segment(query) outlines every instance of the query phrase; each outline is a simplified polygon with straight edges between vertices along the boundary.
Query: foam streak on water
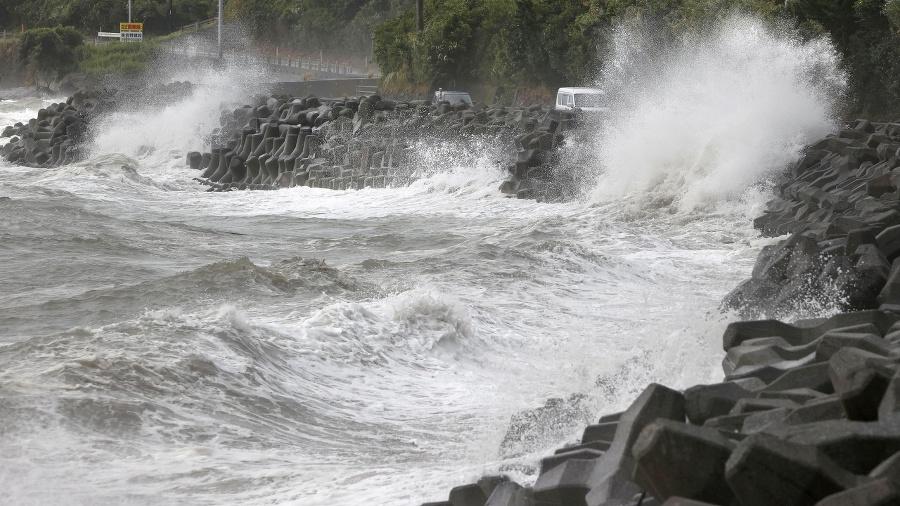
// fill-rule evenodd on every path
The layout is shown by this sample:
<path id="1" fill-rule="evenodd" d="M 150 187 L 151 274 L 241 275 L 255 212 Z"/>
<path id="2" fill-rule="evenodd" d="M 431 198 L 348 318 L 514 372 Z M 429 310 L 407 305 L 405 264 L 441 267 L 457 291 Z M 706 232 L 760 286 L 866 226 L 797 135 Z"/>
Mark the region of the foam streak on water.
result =
<path id="1" fill-rule="evenodd" d="M 616 116 L 620 133 L 602 152 L 609 185 L 629 179 L 616 160 L 629 160 L 636 184 L 623 199 L 645 213 L 623 212 L 622 200 L 548 204 L 503 198 L 497 190 L 503 171 L 491 163 L 497 146 L 419 145 L 423 178 L 404 188 L 338 191 L 304 188 L 266 192 L 207 193 L 193 181 L 182 151 L 203 142 L 193 135 L 218 117 L 206 87 L 156 113 L 127 109 L 107 119 L 88 161 L 53 170 L 0 166 L 0 302 L 0 493 L 5 505 L 189 504 L 408 505 L 444 498 L 451 487 L 499 471 L 525 483 L 533 479 L 539 457 L 572 440 L 598 415 L 623 409 L 652 380 L 677 388 L 720 379 L 720 336 L 729 318 L 717 309 L 722 296 L 748 275 L 761 242 L 749 226 L 750 207 L 725 196 L 741 188 L 727 177 L 791 155 L 793 147 L 782 143 L 762 155 L 744 149 L 738 139 L 796 139 L 829 126 L 818 104 L 795 79 L 762 79 L 753 65 L 723 65 L 728 81 L 717 84 L 711 67 L 696 71 L 692 87 L 676 79 L 665 102 L 649 102 L 651 86 L 626 102 L 635 117 Z M 798 125 L 749 107 L 736 117 L 728 116 L 726 85 L 780 100 L 800 118 Z M 770 32 L 732 35 L 776 61 L 811 58 L 810 49 Z M 708 58 L 731 54 L 727 37 L 697 40 Z M 34 102 L 0 104 L 3 119 L 34 116 Z M 650 206 L 663 187 L 681 207 Z M 517 414 L 548 403 L 542 424 Z M 655 149 L 641 151 L 626 133 L 647 135 Z M 718 103 L 706 106 L 697 97 L 705 85 Z M 730 184 L 719 193 L 703 190 L 723 178 Z M 647 183 L 677 173 L 678 184 Z M 716 203 L 687 210 L 699 198 Z"/>

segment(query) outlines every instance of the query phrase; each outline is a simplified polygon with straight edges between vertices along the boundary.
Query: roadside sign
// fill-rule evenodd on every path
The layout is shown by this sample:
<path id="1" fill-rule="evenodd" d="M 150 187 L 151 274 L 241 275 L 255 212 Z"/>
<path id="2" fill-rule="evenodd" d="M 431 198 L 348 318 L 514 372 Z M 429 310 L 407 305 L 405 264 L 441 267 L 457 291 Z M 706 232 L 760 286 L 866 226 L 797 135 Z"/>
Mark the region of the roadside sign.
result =
<path id="1" fill-rule="evenodd" d="M 143 23 L 131 22 L 120 22 L 120 42 L 141 42 L 143 34 Z"/>

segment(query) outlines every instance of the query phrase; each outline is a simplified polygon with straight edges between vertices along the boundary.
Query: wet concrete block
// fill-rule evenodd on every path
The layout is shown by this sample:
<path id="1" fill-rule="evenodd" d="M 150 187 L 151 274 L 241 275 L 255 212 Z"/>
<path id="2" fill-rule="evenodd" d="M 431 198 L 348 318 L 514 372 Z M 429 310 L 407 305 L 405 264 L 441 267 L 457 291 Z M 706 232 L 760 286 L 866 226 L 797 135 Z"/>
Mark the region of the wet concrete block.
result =
<path id="1" fill-rule="evenodd" d="M 728 414 L 738 400 L 755 396 L 754 392 L 747 388 L 749 380 L 741 380 L 737 381 L 708 385 L 700 385 L 689 388 L 684 392 L 685 400 L 685 409 L 687 417 L 693 424 L 701 425 L 708 419 Z M 753 386 L 765 385 L 762 381 L 752 382 Z"/>
<path id="2" fill-rule="evenodd" d="M 834 393 L 832 382 L 828 372 L 829 368 L 827 363 L 815 363 L 808 365 L 794 368 L 785 372 L 767 385 L 763 390 L 769 392 L 797 389 L 798 388 L 808 388 L 826 394 Z"/>
<path id="3" fill-rule="evenodd" d="M 878 408 L 878 420 L 886 422 L 892 419 L 896 420 L 896 424 L 900 424 L 900 369 L 893 376 L 890 381 L 884 392 Z"/>
<path id="4" fill-rule="evenodd" d="M 817 448 L 843 468 L 855 474 L 862 475 L 870 473 L 874 468 L 900 450 L 900 425 L 890 422 L 861 422 L 841 420 L 827 420 L 793 426 L 783 425 L 767 429 L 765 432 L 790 443 Z"/>
<path id="5" fill-rule="evenodd" d="M 822 337 L 816 349 L 816 361 L 827 361 L 842 348 L 851 347 L 859 349 L 882 356 L 886 356 L 890 354 L 890 349 L 888 343 L 879 335 L 871 332 L 867 333 L 857 332 L 844 332 L 837 331 L 828 333 Z"/>
<path id="6" fill-rule="evenodd" d="M 595 467 L 595 459 L 569 459 L 555 466 L 546 473 L 541 474 L 536 481 L 533 488 L 533 497 L 538 504 L 553 506 L 580 506 L 586 504 L 585 497 L 590 489 L 591 477 Z"/>
<path id="7" fill-rule="evenodd" d="M 739 345 L 744 341 L 750 339 L 764 337 L 781 337 L 793 345 L 801 344 L 808 333 L 805 329 L 802 329 L 777 320 L 758 320 L 756 321 L 747 321 L 733 322 L 728 325 L 723 335 L 723 347 L 726 352 L 731 348 Z"/>
<path id="8" fill-rule="evenodd" d="M 449 492 L 449 502 L 454 506 L 484 506 L 487 500 L 484 490 L 477 484 L 469 484 L 455 487 Z"/>
<path id="9" fill-rule="evenodd" d="M 725 470 L 726 480 L 743 506 L 796 505 L 807 505 L 856 485 L 856 476 L 842 468 L 827 456 L 815 448 L 787 442 L 765 434 L 758 434 L 749 437 L 740 443 L 727 461 Z"/>
<path id="10" fill-rule="evenodd" d="M 816 506 L 881 506 L 900 505 L 900 482 L 893 480 L 882 478 L 849 489 L 829 496 L 816 503 Z"/>
<path id="11" fill-rule="evenodd" d="M 764 431 L 767 428 L 783 422 L 786 417 L 793 411 L 789 408 L 782 407 L 763 411 L 749 412 L 746 417 L 740 430 L 741 434 L 746 435 L 750 435 Z"/>
<path id="12" fill-rule="evenodd" d="M 665 501 L 661 506 L 715 506 L 713 504 L 701 501 L 680 497 L 671 497 Z"/>
<path id="13" fill-rule="evenodd" d="M 716 430 L 693 426 L 669 420 L 660 420 L 646 425 L 636 441 L 632 451 L 636 464 L 634 475 L 635 483 L 646 489 L 659 501 L 664 501 L 673 496 L 679 496 L 721 504 L 730 504 L 735 497 L 725 481 L 725 464 L 736 445 L 719 434 Z"/>
<path id="14" fill-rule="evenodd" d="M 634 460 L 631 453 L 632 448 L 640 432 L 647 424 L 660 418 L 681 421 L 685 421 L 684 396 L 679 392 L 657 384 L 650 384 L 621 417 L 612 446 L 592 470 L 589 483 L 591 488 L 584 500 L 590 506 L 598 506 L 610 500 L 626 500 L 638 492 L 637 486 L 631 481 L 634 465 Z"/>
<path id="15" fill-rule="evenodd" d="M 800 425 L 825 420 L 839 420 L 846 419 L 846 415 L 843 403 L 836 393 L 829 396 L 813 400 L 808 402 L 802 406 L 793 410 L 789 415 L 784 418 L 783 422 L 787 424 L 796 425 Z"/>
<path id="16" fill-rule="evenodd" d="M 835 389 L 844 405 L 848 418 L 852 420 L 867 421 L 877 420 L 879 406 L 891 379 L 897 371 L 900 357 L 893 359 L 854 348 L 842 348 L 834 354 L 829 361 L 829 376 Z"/>
<path id="17" fill-rule="evenodd" d="M 886 459 L 873 469 L 868 475 L 869 477 L 874 479 L 887 478 L 900 482 L 900 452 L 899 452 Z"/>
<path id="18" fill-rule="evenodd" d="M 495 488 L 485 504 L 485 506 L 532 506 L 535 504 L 532 497 L 531 489 L 510 481 L 500 484 Z"/>
<path id="19" fill-rule="evenodd" d="M 888 260 L 893 262 L 900 254 L 900 224 L 886 228 L 876 235 L 876 243 L 881 251 L 884 253 Z"/>
<path id="20" fill-rule="evenodd" d="M 786 360 L 779 362 L 757 366 L 753 365 L 743 366 L 726 375 L 726 380 L 732 380 L 755 377 L 769 384 L 774 382 L 788 372 L 804 366 L 810 365 L 814 361 L 815 357 L 814 352 L 798 360 Z M 800 386 L 808 386 L 806 385 L 797 385 Z"/>
<path id="21" fill-rule="evenodd" d="M 800 405 L 788 399 L 771 399 L 745 398 L 738 401 L 729 413 L 730 415 L 734 415 L 764 411 L 781 408 L 794 409 Z"/>
<path id="22" fill-rule="evenodd" d="M 585 428 L 581 439 L 582 443 L 586 443 L 594 441 L 605 441 L 612 442 L 619 422 L 606 422 L 604 423 L 592 424 Z"/>
<path id="23" fill-rule="evenodd" d="M 540 474 L 544 474 L 563 462 L 573 459 L 590 460 L 596 459 L 602 456 L 605 452 L 590 448 L 576 449 L 578 450 L 564 451 L 557 450 L 553 455 L 541 459 L 540 470 Z"/>
<path id="24" fill-rule="evenodd" d="M 779 391 L 762 391 L 757 394 L 760 399 L 789 399 L 799 404 L 803 404 L 809 401 L 822 398 L 826 395 L 810 388 L 798 388 Z"/>

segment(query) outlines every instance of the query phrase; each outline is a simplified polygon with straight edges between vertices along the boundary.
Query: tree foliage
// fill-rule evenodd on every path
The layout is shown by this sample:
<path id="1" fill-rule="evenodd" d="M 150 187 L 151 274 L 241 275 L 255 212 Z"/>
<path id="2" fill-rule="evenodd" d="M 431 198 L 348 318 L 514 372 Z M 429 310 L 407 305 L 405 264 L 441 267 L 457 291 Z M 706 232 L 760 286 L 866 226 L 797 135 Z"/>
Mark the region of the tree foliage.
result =
<path id="1" fill-rule="evenodd" d="M 380 25 L 375 32 L 375 56 L 383 71 L 393 79 L 400 75 L 417 84 L 432 86 L 473 83 L 501 86 L 542 85 L 552 89 L 562 85 L 589 84 L 602 64 L 601 58 L 609 41 L 612 27 L 626 20 L 635 20 L 651 28 L 655 44 L 668 45 L 685 30 L 708 27 L 736 10 L 747 12 L 781 23 L 792 23 L 806 36 L 829 35 L 842 55 L 849 74 L 857 111 L 868 114 L 900 113 L 900 0 L 426 0 L 424 31 L 416 33 L 412 13 L 407 12 Z"/>
<path id="2" fill-rule="evenodd" d="M 54 28 L 36 28 L 24 32 L 20 45 L 19 59 L 34 70 L 39 82 L 43 81 L 46 85 L 58 77 L 74 71 L 77 67 L 76 51 L 78 47 L 82 45 L 82 37 L 75 28 L 58 26 Z"/>
<path id="3" fill-rule="evenodd" d="M 128 21 L 128 0 L 0 0 L 0 28 L 16 29 L 24 25 L 25 28 L 50 27 L 61 25 L 71 26 L 86 34 L 101 31 L 117 31 L 120 22 Z M 217 0 L 132 0 L 132 21 L 144 23 L 145 33 L 155 35 L 166 34 L 188 24 L 208 19 L 216 15 L 218 6 Z"/>

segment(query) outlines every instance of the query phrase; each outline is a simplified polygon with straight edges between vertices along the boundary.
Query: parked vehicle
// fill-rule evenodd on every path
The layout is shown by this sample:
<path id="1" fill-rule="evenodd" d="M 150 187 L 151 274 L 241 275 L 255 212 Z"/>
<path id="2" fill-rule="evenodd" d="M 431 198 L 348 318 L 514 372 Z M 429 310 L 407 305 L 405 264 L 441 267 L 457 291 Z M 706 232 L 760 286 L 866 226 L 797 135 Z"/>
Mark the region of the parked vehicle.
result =
<path id="1" fill-rule="evenodd" d="M 470 93 L 459 91 L 446 91 L 439 88 L 434 94 L 434 98 L 433 102 L 436 103 L 444 101 L 454 104 L 460 101 L 464 102 L 469 105 L 474 104 L 469 94 Z"/>
<path id="2" fill-rule="evenodd" d="M 578 109 L 589 112 L 608 112 L 609 108 L 607 105 L 605 93 L 603 90 L 597 88 L 581 87 L 565 87 L 559 88 L 556 99 L 555 109 L 560 110 L 573 110 Z"/>

